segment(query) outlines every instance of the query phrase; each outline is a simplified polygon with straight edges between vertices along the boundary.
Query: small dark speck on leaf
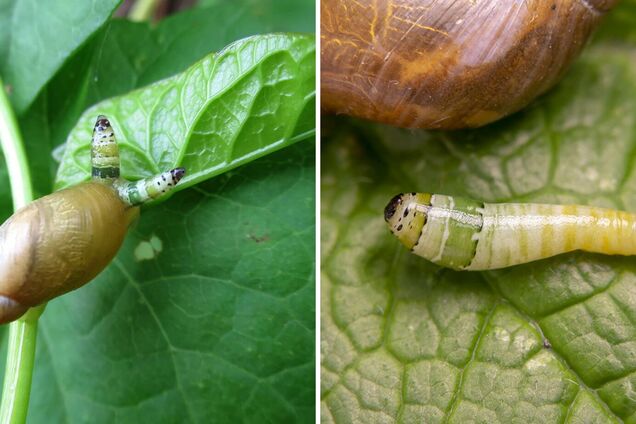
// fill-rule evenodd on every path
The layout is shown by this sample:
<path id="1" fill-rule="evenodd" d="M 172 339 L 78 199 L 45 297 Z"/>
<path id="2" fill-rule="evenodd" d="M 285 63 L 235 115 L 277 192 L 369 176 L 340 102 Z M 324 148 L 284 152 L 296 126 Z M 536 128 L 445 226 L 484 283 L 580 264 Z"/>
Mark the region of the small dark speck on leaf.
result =
<path id="1" fill-rule="evenodd" d="M 249 238 L 255 242 L 258 243 L 262 243 L 268 241 L 270 239 L 268 235 L 264 235 L 260 237 L 252 234 L 249 234 L 248 237 Z"/>
<path id="2" fill-rule="evenodd" d="M 552 347 L 550 342 L 546 339 L 545 340 L 544 338 L 543 343 L 544 348 L 549 349 Z"/>

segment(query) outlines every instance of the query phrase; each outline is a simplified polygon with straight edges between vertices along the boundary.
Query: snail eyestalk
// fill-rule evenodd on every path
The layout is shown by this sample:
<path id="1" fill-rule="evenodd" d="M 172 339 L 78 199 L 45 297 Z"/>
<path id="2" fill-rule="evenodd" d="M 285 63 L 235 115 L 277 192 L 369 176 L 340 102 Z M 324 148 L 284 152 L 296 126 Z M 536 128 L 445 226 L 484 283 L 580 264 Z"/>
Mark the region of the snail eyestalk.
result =
<path id="1" fill-rule="evenodd" d="M 168 192 L 172 190 L 185 174 L 185 168 L 176 168 L 142 180 L 134 182 L 128 182 L 122 179 L 115 182 L 114 187 L 117 189 L 119 197 L 127 204 L 131 206 L 138 206 L 150 200 L 156 199 L 161 197 Z"/>
<path id="2" fill-rule="evenodd" d="M 390 201 L 385 210 L 385 219 L 392 233 L 412 252 L 441 266 L 459 270 L 486 270 L 503 268 L 538 260 L 577 250 L 612 255 L 636 255 L 636 214 L 604 208 L 579 205 L 522 204 L 508 203 L 490 204 L 464 198 L 436 194 L 409 193 L 398 195 Z"/>
<path id="3" fill-rule="evenodd" d="M 128 206 L 138 206 L 148 201 L 159 198 L 173 189 L 185 174 L 185 168 L 179 167 L 135 182 L 131 182 L 120 177 L 120 163 L 119 150 L 114 132 L 108 119 L 103 115 L 99 115 L 94 126 L 91 149 L 92 175 L 93 180 L 113 186 L 121 200 Z"/>
<path id="4" fill-rule="evenodd" d="M 108 183 L 114 182 L 120 176 L 120 163 L 119 150 L 113 130 L 108 119 L 101 114 L 97 119 L 93 132 L 91 148 L 92 178 L 97 181 L 102 181 Z"/>

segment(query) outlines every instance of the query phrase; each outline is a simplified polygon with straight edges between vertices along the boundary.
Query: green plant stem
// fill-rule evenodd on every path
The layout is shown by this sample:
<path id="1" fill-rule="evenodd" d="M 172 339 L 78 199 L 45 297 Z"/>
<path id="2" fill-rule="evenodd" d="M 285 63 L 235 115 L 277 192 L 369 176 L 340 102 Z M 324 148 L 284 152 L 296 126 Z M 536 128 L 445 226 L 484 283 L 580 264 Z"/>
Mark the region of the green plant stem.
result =
<path id="1" fill-rule="evenodd" d="M 2 79 L 0 79 L 0 141 L 10 179 L 11 191 L 14 209 L 14 211 L 29 203 L 33 200 L 32 185 L 23 143 L 17 122 L 14 115 L 8 98 L 6 95 Z"/>
<path id="2" fill-rule="evenodd" d="M 30 309 L 21 319 L 10 324 L 9 335 L 9 342 L 0 410 L 0 422 L 13 424 L 24 423 L 27 415 L 34 361 L 38 319 L 45 306 Z M 14 211 L 34 200 L 32 186 L 24 147 L 17 123 L 3 84 L 0 78 L 0 140 L 10 180 Z"/>
<path id="3" fill-rule="evenodd" d="M 159 0 L 136 0 L 133 4 L 128 14 L 128 19 L 132 21 L 140 22 L 150 20 L 154 14 Z"/>

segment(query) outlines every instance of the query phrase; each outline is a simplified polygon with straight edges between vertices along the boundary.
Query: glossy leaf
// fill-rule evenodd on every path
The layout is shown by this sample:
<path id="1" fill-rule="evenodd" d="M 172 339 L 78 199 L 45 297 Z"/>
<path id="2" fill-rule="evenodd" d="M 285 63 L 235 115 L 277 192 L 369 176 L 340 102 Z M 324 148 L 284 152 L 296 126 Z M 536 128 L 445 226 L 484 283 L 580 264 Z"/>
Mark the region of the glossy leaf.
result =
<path id="1" fill-rule="evenodd" d="M 180 185 L 182 189 L 307 137 L 307 135 L 294 135 L 298 120 L 309 103 L 314 102 L 315 47 L 312 36 L 276 34 L 249 38 L 235 43 L 218 53 L 210 55 L 193 65 L 182 73 L 125 95 L 104 101 L 87 110 L 69 136 L 63 160 L 58 172 L 56 187 L 66 187 L 89 177 L 89 143 L 95 118 L 100 113 L 108 116 L 117 134 L 121 152 L 123 173 L 134 180 L 178 165 L 186 167 L 188 173 Z"/>
<path id="2" fill-rule="evenodd" d="M 64 0 L 49 4 L 34 0 L 1 0 L 0 5 L 0 71 L 5 83 L 10 86 L 11 100 L 18 114 L 22 113 L 31 103 L 43 87 L 73 52 L 104 24 L 120 1 L 116 0 Z"/>
<path id="3" fill-rule="evenodd" d="M 64 142 L 84 110 L 101 100 L 126 93 L 182 71 L 209 53 L 218 51 L 232 42 L 250 35 L 277 32 L 311 32 L 315 29 L 313 1 L 299 1 L 291 10 L 295 13 L 291 16 L 288 2 L 263 2 L 259 0 L 242 0 L 229 3 L 224 2 L 212 7 L 189 10 L 170 16 L 153 26 L 117 19 L 108 22 L 103 29 L 67 61 L 21 118 L 21 122 L 34 175 L 34 183 L 39 197 L 52 191 L 55 175 L 60 159 L 53 160 L 51 151 Z M 294 136 L 312 132 L 315 125 L 313 103 L 309 103 L 300 118 Z M 220 24 L 209 25 L 213 21 Z"/>
<path id="4" fill-rule="evenodd" d="M 314 209 L 314 143 L 305 141 L 179 193 L 166 202 L 143 211 L 137 226 L 130 232 L 121 251 L 108 269 L 89 285 L 49 303 L 42 318 L 29 419 L 33 422 L 156 423 L 247 423 L 280 422 L 313 423 L 314 416 L 314 315 Z"/>
<path id="5" fill-rule="evenodd" d="M 467 196 L 483 200 L 590 204 L 636 211 L 636 113 L 636 45 L 604 37 L 587 51 L 555 89 L 524 111 L 498 123 L 479 130 L 444 133 L 400 130 L 363 122 L 330 118 L 323 123 L 323 134 L 328 134 L 322 149 L 322 233 L 323 277 L 321 281 L 322 422 L 533 423 L 636 422 L 636 404 L 632 390 L 636 368 L 636 263 L 634 258 L 574 253 L 504 270 L 485 272 L 456 272 L 439 268 L 409 252 L 387 231 L 381 210 L 397 192 L 420 191 Z"/>

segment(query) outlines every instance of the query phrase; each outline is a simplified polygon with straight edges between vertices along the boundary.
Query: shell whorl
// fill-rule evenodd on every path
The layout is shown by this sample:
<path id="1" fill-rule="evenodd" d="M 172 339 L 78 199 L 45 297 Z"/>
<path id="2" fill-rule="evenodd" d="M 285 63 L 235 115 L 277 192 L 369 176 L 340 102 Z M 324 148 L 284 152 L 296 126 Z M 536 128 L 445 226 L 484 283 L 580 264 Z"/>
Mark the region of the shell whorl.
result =
<path id="1" fill-rule="evenodd" d="M 321 28 L 320 59 L 321 109 L 329 113 L 343 114 L 408 128 L 451 129 L 481 126 L 521 109 L 558 82 L 581 50 L 606 11 L 616 4 L 618 0 L 565 0 L 557 1 L 535 0 L 511 1 L 489 0 L 321 0 Z"/>

